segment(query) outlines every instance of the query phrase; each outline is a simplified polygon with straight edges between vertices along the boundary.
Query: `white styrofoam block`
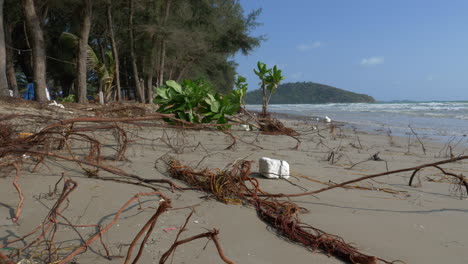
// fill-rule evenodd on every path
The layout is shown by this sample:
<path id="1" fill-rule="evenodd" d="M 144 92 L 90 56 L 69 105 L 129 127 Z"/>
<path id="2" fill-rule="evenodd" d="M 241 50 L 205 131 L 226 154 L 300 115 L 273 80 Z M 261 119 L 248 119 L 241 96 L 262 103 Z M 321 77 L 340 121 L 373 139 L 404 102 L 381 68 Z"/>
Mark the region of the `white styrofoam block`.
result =
<path id="1" fill-rule="evenodd" d="M 259 159 L 259 171 L 263 176 L 267 178 L 274 179 L 282 178 L 287 179 L 290 177 L 289 166 L 288 162 L 282 160 L 278 160 L 265 157 L 263 157 Z"/>
<path id="2" fill-rule="evenodd" d="M 250 131 L 250 127 L 248 125 L 242 124 L 240 126 L 241 129 L 246 131 Z"/>

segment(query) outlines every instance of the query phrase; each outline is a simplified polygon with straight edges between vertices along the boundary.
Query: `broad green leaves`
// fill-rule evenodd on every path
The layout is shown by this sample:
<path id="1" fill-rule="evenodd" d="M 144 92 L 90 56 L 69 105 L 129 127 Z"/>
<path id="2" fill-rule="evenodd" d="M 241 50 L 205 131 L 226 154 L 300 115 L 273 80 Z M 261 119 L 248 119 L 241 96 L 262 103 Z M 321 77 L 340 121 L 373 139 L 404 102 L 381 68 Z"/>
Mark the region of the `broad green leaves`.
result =
<path id="1" fill-rule="evenodd" d="M 257 64 L 257 69 L 254 69 L 254 73 L 259 77 L 260 81 L 259 85 L 261 86 L 263 99 L 262 102 L 263 105 L 262 110 L 262 116 L 266 116 L 267 111 L 267 107 L 272 94 L 274 93 L 279 84 L 286 78 L 282 75 L 282 71 L 278 69 L 276 65 L 271 69 L 268 69 L 265 63 L 259 61 Z M 266 91 L 267 89 L 270 93 L 268 99 Z"/>
<path id="2" fill-rule="evenodd" d="M 240 75 L 237 75 L 237 77 L 235 81 L 235 86 L 237 89 L 232 91 L 231 93 L 233 93 L 240 98 L 240 104 L 244 104 L 244 99 L 247 93 L 248 88 L 248 84 L 246 82 L 246 78 Z"/>
<path id="3" fill-rule="evenodd" d="M 269 93 L 273 93 L 281 82 L 281 81 L 285 79 L 285 76 L 282 76 L 282 71 L 278 69 L 277 68 L 276 64 L 272 69 L 270 69 L 268 74 L 265 79 L 267 89 L 271 92 Z"/>
<path id="4" fill-rule="evenodd" d="M 166 80 L 166 85 L 172 88 L 178 93 L 182 93 L 182 89 L 181 85 L 176 82 L 172 80 L 168 80 L 167 82 Z"/>
<path id="5" fill-rule="evenodd" d="M 218 124 L 227 124 L 226 115 L 233 115 L 239 110 L 244 95 L 248 87 L 242 85 L 242 89 L 234 90 L 224 96 L 216 93 L 210 83 L 203 80 L 185 80 L 182 85 L 172 80 L 167 82 L 164 86 L 156 88 L 157 95 L 153 102 L 160 105 L 158 112 L 175 114 L 180 119 L 194 123 L 209 123 L 214 121 Z M 219 128 L 225 128 L 224 126 Z"/>

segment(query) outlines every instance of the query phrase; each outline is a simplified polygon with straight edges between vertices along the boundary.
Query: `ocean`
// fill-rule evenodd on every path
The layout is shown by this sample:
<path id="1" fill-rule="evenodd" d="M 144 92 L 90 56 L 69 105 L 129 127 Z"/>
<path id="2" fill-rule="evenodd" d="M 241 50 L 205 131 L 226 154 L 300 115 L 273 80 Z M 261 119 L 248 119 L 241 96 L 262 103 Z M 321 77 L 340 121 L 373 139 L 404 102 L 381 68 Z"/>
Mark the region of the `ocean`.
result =
<path id="1" fill-rule="evenodd" d="M 445 142 L 454 137 L 462 137 L 468 134 L 468 101 L 461 102 L 401 102 L 367 103 L 341 103 L 319 104 L 287 104 L 269 105 L 268 110 L 272 112 L 294 115 L 305 117 L 310 117 L 311 123 L 316 122 L 316 117 L 324 118 L 326 115 L 334 121 L 345 122 L 347 126 L 355 127 L 359 130 L 370 132 L 382 132 L 390 130 L 394 136 L 404 136 L 411 132 L 409 126 L 414 129 L 419 136 Z M 247 110 L 261 111 L 261 105 L 246 105 Z"/>

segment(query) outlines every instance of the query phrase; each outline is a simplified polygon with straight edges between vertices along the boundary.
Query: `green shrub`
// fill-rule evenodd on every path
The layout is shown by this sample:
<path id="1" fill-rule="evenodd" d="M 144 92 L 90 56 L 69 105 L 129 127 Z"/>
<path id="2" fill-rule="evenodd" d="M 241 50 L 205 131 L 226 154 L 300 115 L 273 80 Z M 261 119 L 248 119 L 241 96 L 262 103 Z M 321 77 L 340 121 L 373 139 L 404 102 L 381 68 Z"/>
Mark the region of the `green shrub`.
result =
<path id="1" fill-rule="evenodd" d="M 160 104 L 158 112 L 175 114 L 177 118 L 193 123 L 209 123 L 214 121 L 218 124 L 227 124 L 226 116 L 235 114 L 239 109 L 247 88 L 241 89 L 241 88 L 232 91 L 226 95 L 222 95 L 216 92 L 210 83 L 204 80 L 186 80 L 181 84 L 169 79 L 164 86 L 156 88 L 156 96 L 153 103 Z"/>
<path id="2" fill-rule="evenodd" d="M 71 94 L 69 95 L 68 96 L 63 98 L 60 100 L 58 101 L 63 102 L 71 103 L 75 102 L 75 95 Z"/>

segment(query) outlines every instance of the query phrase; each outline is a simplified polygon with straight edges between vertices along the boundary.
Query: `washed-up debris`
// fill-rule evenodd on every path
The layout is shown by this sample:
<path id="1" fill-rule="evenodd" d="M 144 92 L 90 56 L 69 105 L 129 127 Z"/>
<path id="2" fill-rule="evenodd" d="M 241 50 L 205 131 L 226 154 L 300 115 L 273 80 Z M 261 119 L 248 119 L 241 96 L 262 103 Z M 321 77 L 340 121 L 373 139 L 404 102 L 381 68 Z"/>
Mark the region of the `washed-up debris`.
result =
<path id="1" fill-rule="evenodd" d="M 65 108 L 63 104 L 61 104 L 57 103 L 55 100 L 51 103 L 47 105 L 52 106 L 58 107 L 64 109 Z"/>
<path id="2" fill-rule="evenodd" d="M 267 157 L 263 157 L 259 159 L 259 170 L 260 174 L 267 178 L 272 179 L 277 179 L 282 178 L 287 179 L 291 176 L 290 175 L 289 163 L 286 161 L 268 158 Z"/>
<path id="3" fill-rule="evenodd" d="M 284 200 L 277 200 L 274 196 L 260 189 L 260 185 L 257 179 L 249 177 L 251 170 L 251 162 L 247 161 L 241 161 L 233 164 L 231 168 L 226 170 L 215 169 L 211 170 L 207 169 L 199 171 L 195 171 L 190 167 L 181 165 L 177 160 L 170 160 L 168 163 L 168 169 L 171 176 L 175 178 L 183 181 L 194 187 L 207 192 L 213 194 L 216 199 L 226 203 L 238 204 L 243 203 L 253 205 L 261 219 L 274 228 L 282 235 L 294 242 L 300 243 L 312 250 L 321 250 L 326 253 L 342 259 L 350 263 L 361 264 L 376 264 L 380 262 L 390 264 L 391 262 L 372 256 L 367 255 L 360 252 L 353 246 L 347 243 L 341 238 L 337 236 L 329 234 L 304 223 L 299 220 L 298 214 L 305 210 L 294 203 Z"/>
<path id="4" fill-rule="evenodd" d="M 241 124 L 240 126 L 242 130 L 249 131 L 251 130 L 249 126 L 250 125 Z"/>

